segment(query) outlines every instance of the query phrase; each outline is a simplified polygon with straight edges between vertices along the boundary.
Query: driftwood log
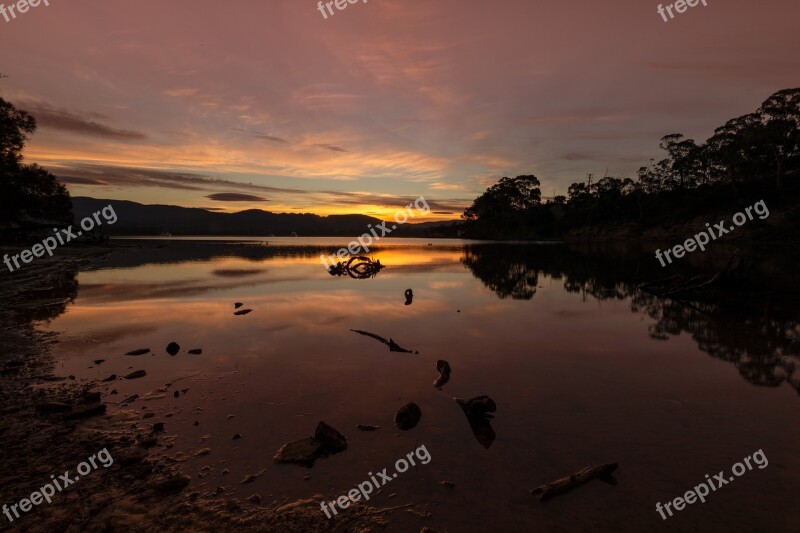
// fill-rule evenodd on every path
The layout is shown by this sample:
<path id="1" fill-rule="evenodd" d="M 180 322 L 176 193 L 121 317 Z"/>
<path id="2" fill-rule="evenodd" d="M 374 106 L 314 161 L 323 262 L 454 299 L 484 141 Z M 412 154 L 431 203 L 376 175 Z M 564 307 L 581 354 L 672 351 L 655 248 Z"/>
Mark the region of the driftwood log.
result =
<path id="1" fill-rule="evenodd" d="M 616 486 L 616 479 L 611 475 L 618 467 L 618 463 L 611 463 L 585 468 L 578 472 L 541 486 L 529 491 L 534 495 L 539 495 L 539 501 L 547 501 L 553 497 L 567 492 L 594 479 L 597 479 Z"/>

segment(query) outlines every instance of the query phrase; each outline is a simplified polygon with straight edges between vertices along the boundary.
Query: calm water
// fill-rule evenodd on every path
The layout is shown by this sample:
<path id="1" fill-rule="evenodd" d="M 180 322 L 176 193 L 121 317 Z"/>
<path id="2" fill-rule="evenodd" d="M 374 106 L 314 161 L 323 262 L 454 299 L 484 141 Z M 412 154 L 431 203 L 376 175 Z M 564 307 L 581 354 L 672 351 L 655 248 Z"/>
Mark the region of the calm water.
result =
<path id="1" fill-rule="evenodd" d="M 126 240 L 98 269 L 77 273 L 79 291 L 66 312 L 42 326 L 63 333 L 55 349 L 60 373 L 95 380 L 144 368 L 146 378 L 109 384 L 104 400 L 115 403 L 134 393 L 147 398 L 110 408 L 157 413 L 142 426 L 163 420 L 176 446 L 155 453 L 183 454 L 196 491 L 227 487 L 226 496 L 260 493 L 267 502 L 324 494 L 331 500 L 408 453 L 424 443 L 433 460 L 401 475 L 372 500 L 377 505 L 428 504 L 432 518 L 424 520 L 400 511 L 392 519 L 392 531 L 418 531 L 422 524 L 443 531 L 796 531 L 800 513 L 797 490 L 800 473 L 800 391 L 798 308 L 793 298 L 677 303 L 646 296 L 635 289 L 637 283 L 670 275 L 652 257 L 650 248 L 581 250 L 559 245 L 483 245 L 458 241 L 386 240 L 371 255 L 389 266 L 372 279 L 332 278 L 319 263 L 319 251 L 333 252 L 347 240 L 266 238 L 225 243 L 174 239 L 161 243 Z M 313 469 L 275 464 L 271 458 L 282 444 L 310 435 L 322 419 L 349 437 L 349 450 L 317 462 Z M 655 511 L 656 502 L 667 502 L 761 448 L 770 461 L 664 522 Z M 543 505 L 527 492 L 532 488 L 588 466 L 618 461 L 617 487 L 596 481 Z M 477 439 L 453 397 L 467 398 L 489 394 L 499 406 L 492 427 L 497 437 L 488 448 Z M 797 287 L 796 261 L 782 267 L 769 255 L 752 257 L 749 290 Z M 419 426 L 401 432 L 392 424 L 396 410 L 411 400 L 424 412 Z M 376 340 L 350 332 L 350 328 L 374 332 L 420 354 L 393 353 Z M 433 387 L 437 359 L 447 359 L 454 371 L 441 392 Z M 710 253 L 677 268 L 708 269 L 715 259 Z M 171 357 L 163 350 L 171 340 L 181 344 L 181 354 Z M 244 317 L 232 314 L 237 300 L 254 311 Z M 124 356 L 127 351 L 147 347 L 155 353 L 139 357 Z M 266 469 L 256 482 L 241 487 L 240 479 Z M 356 423 L 382 426 L 377 432 L 358 432 Z M 414 303 L 405 306 L 405 289 L 414 289 Z M 171 391 L 189 387 L 188 393 L 176 399 Z M 209 456 L 194 457 L 201 448 L 211 448 Z M 156 390 L 175 382 L 165 397 Z M 203 348 L 203 355 L 187 355 L 191 348 Z"/>

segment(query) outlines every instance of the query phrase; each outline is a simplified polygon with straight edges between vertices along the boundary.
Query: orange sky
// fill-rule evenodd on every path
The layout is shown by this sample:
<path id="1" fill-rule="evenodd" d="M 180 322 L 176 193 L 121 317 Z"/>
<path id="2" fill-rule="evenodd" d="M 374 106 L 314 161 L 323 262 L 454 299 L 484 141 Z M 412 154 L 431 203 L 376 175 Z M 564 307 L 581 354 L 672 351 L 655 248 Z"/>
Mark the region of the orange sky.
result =
<path id="1" fill-rule="evenodd" d="M 353 5 L 325 20 L 312 0 L 165 1 L 52 0 L 8 22 L 0 19 L 0 46 L 4 51 L 0 96 L 33 113 L 41 125 L 25 152 L 28 161 L 42 164 L 64 179 L 73 195 L 231 210 L 255 208 L 281 212 L 361 213 L 387 217 L 422 195 L 435 210 L 427 220 L 457 218 L 467 204 L 502 175 L 537 174 L 544 195 L 564 194 L 568 185 L 590 173 L 629 176 L 659 154 L 658 138 L 679 131 L 701 142 L 728 119 L 754 110 L 771 92 L 800 85 L 800 38 L 796 29 L 800 6 L 796 1 L 711 0 L 665 23 L 657 12 L 657 2 L 622 0 L 612 2 L 506 0 L 493 2 L 442 0 L 377 0 Z"/>

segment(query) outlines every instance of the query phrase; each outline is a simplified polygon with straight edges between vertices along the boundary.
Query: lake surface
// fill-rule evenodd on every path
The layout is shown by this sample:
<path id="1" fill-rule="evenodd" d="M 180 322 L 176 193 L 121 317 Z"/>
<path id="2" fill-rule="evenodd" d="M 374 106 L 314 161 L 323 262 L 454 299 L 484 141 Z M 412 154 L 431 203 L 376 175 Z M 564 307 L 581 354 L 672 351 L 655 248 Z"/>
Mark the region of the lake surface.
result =
<path id="1" fill-rule="evenodd" d="M 334 499 L 424 444 L 433 459 L 394 478 L 370 503 L 386 507 L 413 503 L 430 510 L 429 520 L 399 510 L 391 516 L 391 531 L 418 531 L 422 524 L 440 531 L 797 531 L 800 515 L 797 492 L 800 467 L 800 336 L 796 261 L 781 260 L 782 253 L 754 254 L 750 263 L 755 282 L 746 289 L 772 289 L 785 295 L 765 302 L 746 295 L 725 304 L 663 300 L 635 290 L 640 283 L 677 273 L 661 268 L 647 245 L 580 248 L 557 244 L 495 245 L 451 240 L 385 239 L 369 254 L 387 267 L 371 280 L 330 276 L 319 261 L 320 252 L 333 253 L 350 239 L 218 239 L 117 240 L 118 249 L 92 270 L 77 272 L 78 293 L 64 313 L 40 326 L 62 334 L 54 350 L 59 374 L 98 380 L 144 368 L 146 378 L 102 384 L 110 408 L 156 413 L 141 426 L 163 421 L 175 447 L 153 452 L 185 458 L 183 469 L 194 478 L 191 489 L 206 492 L 225 486 L 225 497 L 261 494 L 266 503 L 322 495 Z M 348 436 L 348 450 L 317 461 L 312 469 L 272 462 L 282 444 L 311 435 L 321 419 Z M 664 522 L 655 509 L 705 480 L 761 449 L 770 465 L 749 472 Z M 546 503 L 539 502 L 528 490 L 586 467 L 608 462 L 619 462 L 616 487 L 597 480 Z M 491 424 L 495 439 L 474 434 L 454 397 L 467 399 L 488 394 L 498 406 Z M 410 400 L 421 406 L 422 419 L 416 428 L 402 432 L 393 424 L 394 413 Z M 686 273 L 711 269 L 728 252 L 721 248 L 674 267 Z M 433 387 L 438 359 L 449 361 L 453 375 L 441 391 Z M 390 352 L 386 345 L 350 329 L 374 332 L 420 354 Z M 234 317 L 234 302 L 242 302 L 250 314 Z M 128 405 L 111 405 L 134 393 L 143 397 Z M 358 432 L 356 423 L 382 426 L 375 432 Z M 173 358 L 164 349 L 173 340 L 182 346 Z M 122 355 L 140 347 L 154 352 L 140 357 Z M 239 485 L 243 477 L 264 471 L 253 484 Z M 413 303 L 407 306 L 403 291 L 414 289 Z M 190 389 L 176 399 L 171 391 Z M 167 395 L 157 391 L 172 382 Z M 199 347 L 203 355 L 186 354 Z"/>

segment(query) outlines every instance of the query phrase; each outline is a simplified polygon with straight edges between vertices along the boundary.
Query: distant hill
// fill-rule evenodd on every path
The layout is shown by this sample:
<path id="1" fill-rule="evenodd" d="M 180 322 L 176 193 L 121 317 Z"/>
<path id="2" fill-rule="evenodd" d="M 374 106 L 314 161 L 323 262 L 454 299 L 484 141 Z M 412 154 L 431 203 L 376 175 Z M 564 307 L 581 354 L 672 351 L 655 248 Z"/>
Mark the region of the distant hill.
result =
<path id="1" fill-rule="evenodd" d="M 99 199 L 84 197 L 72 197 L 73 210 L 76 222 L 111 204 L 118 218 L 114 225 L 102 225 L 108 235 L 158 235 L 165 232 L 175 235 L 266 236 L 272 234 L 276 236 L 288 236 L 295 232 L 298 236 L 357 236 L 367 232 L 369 224 L 376 225 L 381 223 L 380 219 L 364 215 L 327 215 L 276 213 L 255 209 L 232 213 L 221 213 L 198 208 L 189 208 L 167 205 L 145 205 L 130 201 Z M 424 237 L 450 226 L 453 221 L 414 224 L 408 223 L 398 227 L 390 236 Z"/>

